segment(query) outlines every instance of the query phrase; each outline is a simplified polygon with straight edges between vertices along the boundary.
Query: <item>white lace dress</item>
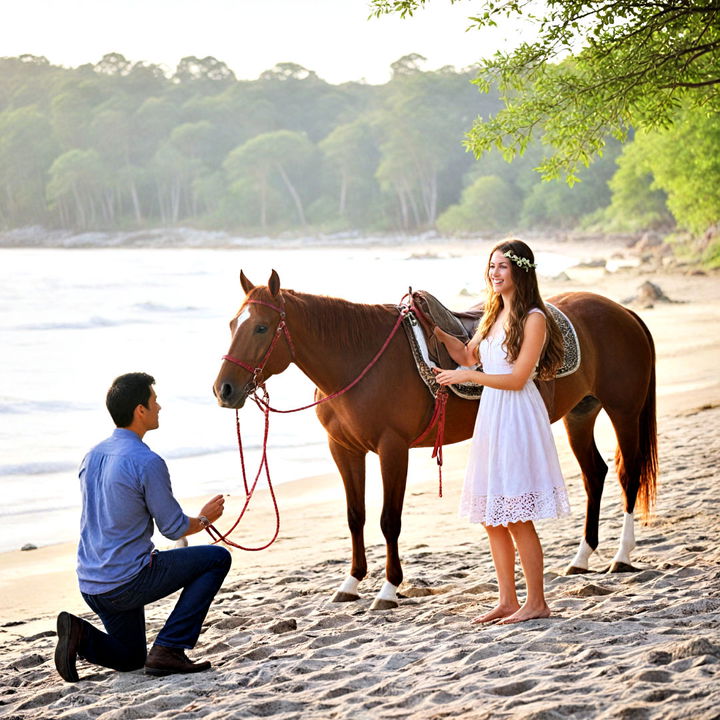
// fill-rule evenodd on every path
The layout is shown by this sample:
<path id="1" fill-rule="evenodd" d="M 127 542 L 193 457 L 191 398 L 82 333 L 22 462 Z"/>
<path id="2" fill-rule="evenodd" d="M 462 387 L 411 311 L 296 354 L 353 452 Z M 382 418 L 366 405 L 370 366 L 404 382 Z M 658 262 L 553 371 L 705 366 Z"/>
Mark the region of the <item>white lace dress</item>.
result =
<path id="1" fill-rule="evenodd" d="M 569 513 L 569 504 L 546 408 L 532 377 L 520 391 L 484 387 L 474 429 L 460 507 L 460 515 L 468 517 L 469 521 L 494 526 L 516 522 L 558 517 Z M 513 369 L 502 346 L 505 334 L 502 330 L 492 338 L 486 338 L 480 343 L 479 352 L 484 372 L 491 374 L 509 374 Z M 542 312 L 537 308 L 529 312 Z"/>

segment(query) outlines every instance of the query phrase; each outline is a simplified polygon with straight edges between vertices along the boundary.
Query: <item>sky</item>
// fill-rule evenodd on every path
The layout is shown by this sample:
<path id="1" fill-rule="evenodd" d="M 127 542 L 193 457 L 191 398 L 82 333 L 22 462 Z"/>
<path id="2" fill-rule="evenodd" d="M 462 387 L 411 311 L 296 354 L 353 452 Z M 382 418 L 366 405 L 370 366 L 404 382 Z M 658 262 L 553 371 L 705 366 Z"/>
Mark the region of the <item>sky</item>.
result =
<path id="1" fill-rule="evenodd" d="M 226 63 L 240 79 L 255 79 L 264 71 L 281 62 L 294 62 L 314 72 L 332 84 L 355 80 L 378 85 L 390 79 L 390 64 L 406 54 L 417 53 L 428 59 L 420 68 L 430 71 L 450 64 L 460 69 L 517 42 L 519 29 L 511 27 L 466 32 L 469 16 L 480 6 L 478 0 L 464 0 L 452 5 L 449 0 L 430 0 L 426 8 L 403 20 L 398 16 L 370 17 L 369 0 L 0 0 L 0 56 L 11 57 L 26 54 L 45 56 L 51 63 L 68 67 L 97 62 L 107 53 L 118 52 L 131 61 L 159 64 L 172 73 L 181 57 L 194 55 L 201 58 L 209 55 Z"/>

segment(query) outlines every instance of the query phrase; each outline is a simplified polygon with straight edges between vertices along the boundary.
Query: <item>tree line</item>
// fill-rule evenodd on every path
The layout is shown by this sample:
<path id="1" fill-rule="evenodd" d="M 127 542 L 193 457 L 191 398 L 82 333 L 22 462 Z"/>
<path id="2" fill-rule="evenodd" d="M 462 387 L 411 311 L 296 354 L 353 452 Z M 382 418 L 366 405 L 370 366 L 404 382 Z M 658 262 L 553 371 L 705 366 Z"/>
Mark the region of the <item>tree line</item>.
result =
<path id="1" fill-rule="evenodd" d="M 157 66 L 110 54 L 95 64 L 65 69 L 34 55 L 0 59 L 0 226 L 7 229 L 34 224 L 78 230 L 135 228 L 181 224 L 267 234 L 311 228 L 328 232 L 347 230 L 412 232 L 432 228 L 452 233 L 588 226 L 620 229 L 681 227 L 699 233 L 720 219 L 720 124 L 716 114 L 692 107 L 677 107 L 677 122 L 668 130 L 659 129 L 608 142 L 600 159 L 576 174 L 576 183 L 544 182 L 535 169 L 543 164 L 546 148 L 539 142 L 528 143 L 523 155 L 508 163 L 499 148 L 477 159 L 466 149 L 467 133 L 478 117 L 491 117 L 502 109 L 497 92 L 480 93 L 475 85 L 479 68 L 423 70 L 423 57 L 410 54 L 393 63 L 391 80 L 382 86 L 355 82 L 331 86 L 312 71 L 292 63 L 279 64 L 252 81 L 240 80 L 217 58 L 184 57 L 170 76 Z"/>

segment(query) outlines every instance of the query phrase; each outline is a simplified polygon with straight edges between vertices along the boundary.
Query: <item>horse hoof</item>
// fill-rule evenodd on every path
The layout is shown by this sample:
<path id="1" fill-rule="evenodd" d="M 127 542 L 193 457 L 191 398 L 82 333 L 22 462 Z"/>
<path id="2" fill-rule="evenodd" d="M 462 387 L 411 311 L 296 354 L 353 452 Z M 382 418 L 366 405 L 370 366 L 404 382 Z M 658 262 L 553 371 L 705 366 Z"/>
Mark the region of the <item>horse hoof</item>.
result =
<path id="1" fill-rule="evenodd" d="M 376 598 L 372 604 L 369 610 L 385 610 L 394 609 L 398 607 L 398 603 L 396 601 L 379 598 Z"/>
<path id="2" fill-rule="evenodd" d="M 331 602 L 351 602 L 359 600 L 361 596 L 341 591 L 337 591 L 333 597 Z"/>
<path id="3" fill-rule="evenodd" d="M 571 565 L 566 569 L 565 574 L 567 576 L 571 575 L 586 574 L 590 573 L 589 569 Z"/>
<path id="4" fill-rule="evenodd" d="M 627 563 L 621 562 L 613 562 L 606 570 L 607 573 L 617 573 L 634 572 L 638 572 L 641 570 Z"/>

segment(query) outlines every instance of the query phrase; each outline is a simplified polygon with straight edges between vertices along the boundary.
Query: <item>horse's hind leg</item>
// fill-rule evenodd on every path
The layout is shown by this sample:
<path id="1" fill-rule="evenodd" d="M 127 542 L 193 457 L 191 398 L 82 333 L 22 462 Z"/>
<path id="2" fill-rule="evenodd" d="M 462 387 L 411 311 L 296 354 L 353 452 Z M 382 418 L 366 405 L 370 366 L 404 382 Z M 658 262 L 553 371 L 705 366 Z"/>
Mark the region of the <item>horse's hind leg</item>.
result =
<path id="1" fill-rule="evenodd" d="M 382 444 L 379 450 L 379 454 L 383 486 L 383 506 L 381 514 L 381 528 L 386 541 L 386 580 L 371 607 L 372 610 L 392 609 L 398 606 L 397 588 L 402 581 L 403 575 L 398 548 L 398 541 L 401 529 L 401 520 L 407 477 L 408 457 L 408 447 L 400 441 L 389 441 Z"/>
<path id="2" fill-rule="evenodd" d="M 612 573 L 637 571 L 631 564 L 630 553 L 635 547 L 634 522 L 634 512 L 640 484 L 641 464 L 637 418 L 614 412 L 612 408 L 606 408 L 616 433 L 618 444 L 616 455 L 616 465 L 618 473 L 618 478 L 623 491 L 625 508 L 622 531 L 617 552 L 607 570 Z"/>
<path id="3" fill-rule="evenodd" d="M 587 396 L 565 416 L 564 421 L 571 447 L 580 466 L 587 497 L 586 515 L 584 531 L 584 537 L 581 541 L 576 554 L 566 571 L 568 575 L 589 572 L 588 565 L 589 556 L 598 548 L 599 515 L 602 493 L 608 468 L 597 448 L 594 438 L 594 426 L 596 418 L 602 407 L 599 401 L 593 396 Z"/>
<path id="4" fill-rule="evenodd" d="M 346 496 L 348 526 L 351 534 L 352 546 L 352 560 L 350 573 L 338 589 L 333 597 L 333 602 L 343 602 L 359 600 L 358 585 L 367 573 L 367 563 L 364 542 L 364 526 L 366 517 L 365 506 L 365 453 L 353 453 L 330 438 L 329 445 L 333 457 L 342 477 Z"/>

